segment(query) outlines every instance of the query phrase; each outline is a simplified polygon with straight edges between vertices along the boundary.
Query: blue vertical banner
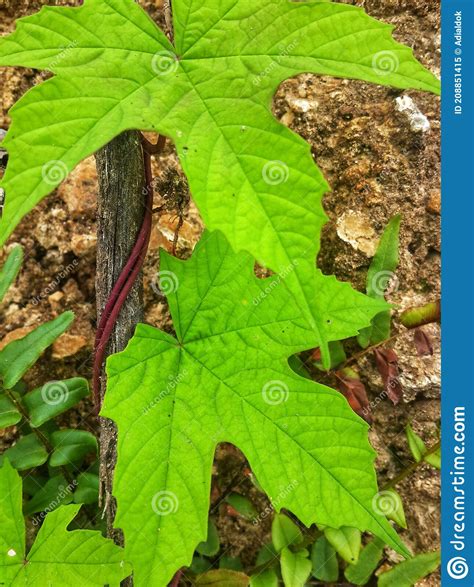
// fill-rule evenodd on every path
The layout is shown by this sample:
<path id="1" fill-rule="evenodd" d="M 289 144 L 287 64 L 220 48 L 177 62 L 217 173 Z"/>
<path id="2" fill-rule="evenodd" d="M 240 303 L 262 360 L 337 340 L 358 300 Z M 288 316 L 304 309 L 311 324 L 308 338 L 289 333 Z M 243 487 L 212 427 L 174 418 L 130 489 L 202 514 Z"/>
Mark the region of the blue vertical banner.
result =
<path id="1" fill-rule="evenodd" d="M 442 0 L 442 184 L 443 280 L 442 323 L 443 328 L 442 389 L 442 587 L 474 585 L 474 346 L 474 71 L 474 0 Z"/>

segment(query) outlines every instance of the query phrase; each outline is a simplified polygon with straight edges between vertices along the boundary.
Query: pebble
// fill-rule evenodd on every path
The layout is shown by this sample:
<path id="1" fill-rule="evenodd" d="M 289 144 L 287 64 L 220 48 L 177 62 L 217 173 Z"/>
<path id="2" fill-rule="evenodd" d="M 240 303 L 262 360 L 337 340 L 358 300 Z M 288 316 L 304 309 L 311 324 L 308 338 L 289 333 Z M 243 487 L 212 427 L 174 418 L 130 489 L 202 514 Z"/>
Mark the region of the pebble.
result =
<path id="1" fill-rule="evenodd" d="M 25 326 L 27 327 L 22 327 L 14 330 L 5 335 L 0 341 L 0 351 L 8 344 L 13 341 L 23 338 L 33 330 L 35 329 L 35 326 Z"/>
<path id="2" fill-rule="evenodd" d="M 441 211 L 441 195 L 440 190 L 431 190 L 429 194 L 428 200 L 426 206 L 427 211 L 435 214 L 439 215 Z"/>
<path id="3" fill-rule="evenodd" d="M 372 257 L 375 253 L 378 241 L 377 235 L 368 218 L 359 212 L 351 210 L 349 210 L 337 219 L 337 233 L 340 239 L 351 245 L 355 249 L 365 253 L 368 257 Z"/>
<path id="4" fill-rule="evenodd" d="M 81 335 L 76 335 L 65 333 L 53 344 L 52 351 L 52 357 L 55 359 L 61 359 L 72 356 L 76 354 L 83 349 L 87 347 L 88 343 L 87 339 Z"/>
<path id="5" fill-rule="evenodd" d="M 431 127 L 428 119 L 419 109 L 411 97 L 405 95 L 396 98 L 396 109 L 400 112 L 406 115 L 411 129 L 414 132 L 421 132 L 423 133 L 429 131 Z"/>
<path id="6" fill-rule="evenodd" d="M 97 236 L 94 234 L 74 234 L 71 239 L 71 250 L 79 257 L 95 249 L 97 241 Z"/>

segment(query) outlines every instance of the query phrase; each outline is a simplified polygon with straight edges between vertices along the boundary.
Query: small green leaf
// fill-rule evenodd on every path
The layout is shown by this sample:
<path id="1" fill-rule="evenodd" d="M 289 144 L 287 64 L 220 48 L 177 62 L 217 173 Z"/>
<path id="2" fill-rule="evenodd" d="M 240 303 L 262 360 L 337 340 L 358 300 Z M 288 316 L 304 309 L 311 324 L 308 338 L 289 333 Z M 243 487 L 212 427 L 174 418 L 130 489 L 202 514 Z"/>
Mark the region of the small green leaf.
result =
<path id="1" fill-rule="evenodd" d="M 32 499 L 28 501 L 24 508 L 24 513 L 29 516 L 35 513 L 45 511 L 49 512 L 54 510 L 61 505 L 71 503 L 73 499 L 74 484 L 69 485 L 65 478 L 61 474 L 48 480 L 44 486 L 36 492 Z"/>
<path id="2" fill-rule="evenodd" d="M 372 503 L 374 510 L 392 520 L 396 522 L 401 527 L 406 529 L 407 527 L 402 499 L 399 494 L 393 489 L 387 489 L 378 492 L 374 497 Z"/>
<path id="3" fill-rule="evenodd" d="M 278 575 L 274 569 L 266 569 L 260 573 L 253 575 L 250 579 L 250 587 L 278 587 Z"/>
<path id="4" fill-rule="evenodd" d="M 223 569 L 227 569 L 237 571 L 242 571 L 243 567 L 242 563 L 239 557 L 232 557 L 227 555 L 223 555 L 219 560 L 219 568 Z"/>
<path id="5" fill-rule="evenodd" d="M 280 563 L 282 576 L 285 587 L 303 587 L 306 581 L 310 575 L 312 566 L 311 562 L 308 558 L 308 551 L 305 550 L 293 552 L 287 548 L 282 549 Z"/>
<path id="6" fill-rule="evenodd" d="M 16 278 L 20 269 L 23 259 L 23 248 L 19 245 L 15 245 L 11 250 L 4 265 L 0 268 L 0 302 L 2 301 L 7 291 Z"/>
<path id="7" fill-rule="evenodd" d="M 249 583 L 249 577 L 243 573 L 224 569 L 212 570 L 200 575 L 198 575 L 195 581 L 195 585 L 199 587 L 211 586 L 218 587 L 242 587 L 248 587 Z"/>
<path id="8" fill-rule="evenodd" d="M 34 427 L 38 427 L 76 405 L 80 400 L 88 396 L 89 392 L 89 388 L 87 380 L 82 378 L 71 378 L 71 379 L 60 381 L 51 381 L 33 390 L 24 396 L 22 401 L 29 414 L 30 424 Z"/>
<path id="9" fill-rule="evenodd" d="M 85 430 L 70 429 L 53 432 L 51 436 L 51 442 L 54 448 L 49 461 L 50 466 L 55 467 L 63 466 L 80 461 L 88 454 L 92 452 L 97 452 L 97 441 L 95 436 L 91 433 Z"/>
<path id="10" fill-rule="evenodd" d="M 381 559 L 382 559 L 384 548 L 384 544 L 379 538 L 373 538 L 360 552 L 357 563 L 348 565 L 345 571 L 345 578 L 351 583 L 357 585 L 365 585 L 369 580 L 377 568 Z"/>
<path id="11" fill-rule="evenodd" d="M 255 508 L 252 503 L 248 498 L 237 493 L 232 493 L 226 498 L 226 502 L 230 505 L 243 517 L 249 520 L 253 519 L 259 514 Z"/>
<path id="12" fill-rule="evenodd" d="M 47 483 L 48 477 L 41 474 L 39 474 L 38 470 L 34 470 L 28 474 L 23 477 L 23 492 L 25 496 L 32 497 Z"/>
<path id="13" fill-rule="evenodd" d="M 208 520 L 208 530 L 206 542 L 202 542 L 197 546 L 196 551 L 200 554 L 206 556 L 212 556 L 216 555 L 219 551 L 220 547 L 220 542 L 218 533 L 215 525 L 212 520 Z"/>
<path id="14" fill-rule="evenodd" d="M 406 560 L 398 564 L 390 570 L 383 573 L 379 576 L 378 583 L 378 587 L 411 587 L 419 581 L 437 569 L 440 563 L 440 555 L 439 551 L 421 554 Z"/>
<path id="15" fill-rule="evenodd" d="M 397 215 L 392 218 L 387 225 L 382 235 L 376 252 L 369 268 L 367 279 L 367 292 L 368 296 L 374 299 L 384 299 L 387 288 L 396 278 L 394 274 L 399 262 L 399 233 L 401 216 Z M 376 344 L 385 340 L 390 336 L 390 309 L 378 314 L 374 317 L 370 326 L 362 330 L 357 339 L 361 347 L 365 348 L 372 344 Z"/>
<path id="16" fill-rule="evenodd" d="M 439 449 L 434 452 L 430 454 L 428 454 L 424 457 L 424 461 L 437 469 L 441 469 L 441 449 Z"/>
<path id="17" fill-rule="evenodd" d="M 406 428 L 406 433 L 409 447 L 416 462 L 420 462 L 427 451 L 426 445 L 425 444 L 419 435 L 416 434 L 409 423 Z"/>
<path id="18" fill-rule="evenodd" d="M 198 575 L 206 572 L 212 569 L 213 563 L 204 557 L 200 556 L 194 556 L 191 564 L 190 569 L 194 574 Z"/>
<path id="19" fill-rule="evenodd" d="M 377 298 L 383 298 L 390 276 L 380 273 L 385 272 L 388 274 L 393 273 L 397 269 L 399 261 L 399 232 L 401 219 L 401 215 L 395 215 L 388 223 L 382 235 L 378 245 L 377 250 L 370 265 L 367 277 L 367 293 L 370 297 Z"/>
<path id="20" fill-rule="evenodd" d="M 77 487 L 74 493 L 74 503 L 90 504 L 97 503 L 99 494 L 99 478 L 97 474 L 87 472 L 83 472 L 77 478 Z"/>
<path id="21" fill-rule="evenodd" d="M 328 583 L 336 582 L 339 575 L 339 566 L 336 551 L 324 535 L 319 537 L 313 545 L 311 556 L 312 562 L 312 575 L 317 579 L 323 582 Z"/>
<path id="22" fill-rule="evenodd" d="M 46 462 L 48 458 L 48 453 L 43 445 L 38 439 L 35 434 L 29 434 L 29 435 L 22 437 L 10 448 L 6 450 L 4 454 L 0 458 L 0 465 L 3 461 L 3 457 L 7 457 L 13 467 L 18 470 L 24 470 L 40 466 Z"/>
<path id="23" fill-rule="evenodd" d="M 78 513 L 80 506 L 76 505 L 63 506 L 47 515 L 28 554 L 25 545 L 25 527 L 21 509 L 22 499 L 21 478 L 6 459 L 0 471 L 0 495 L 9 497 L 0 501 L 0 576 L 5 585 L 36 585 L 40 586 L 73 585 L 87 585 L 87 587 L 101 587 L 105 584 L 116 585 L 131 573 L 131 568 L 123 559 L 123 550 L 115 545 L 112 540 L 104 539 L 99 532 L 86 530 L 66 531 L 69 525 Z"/>
<path id="24" fill-rule="evenodd" d="M 335 529 L 328 527 L 324 529 L 324 534 L 329 542 L 343 559 L 348 563 L 353 564 L 357 562 L 359 555 L 361 543 L 361 533 L 358 529 L 349 527 L 343 527 L 339 529 Z"/>
<path id="25" fill-rule="evenodd" d="M 390 309 L 377 314 L 377 315 L 372 318 L 371 326 L 361 330 L 357 340 L 360 346 L 365 349 L 370 345 L 374 345 L 387 339 L 390 337 L 391 329 L 391 323 L 392 319 Z"/>
<path id="26" fill-rule="evenodd" d="M 390 504 L 389 509 L 386 513 L 387 517 L 392 520 L 396 523 L 401 527 L 405 529 L 407 528 L 407 524 L 402 500 L 401 496 L 393 488 L 388 490 L 379 492 L 378 497 L 379 497 L 383 494 L 387 494 L 388 502 Z"/>
<path id="27" fill-rule="evenodd" d="M 406 433 L 409 446 L 413 456 L 418 463 L 423 460 L 427 463 L 438 469 L 441 469 L 441 450 L 440 448 L 428 455 L 428 449 L 420 436 L 416 434 L 409 423 L 406 428 Z"/>
<path id="28" fill-rule="evenodd" d="M 278 553 L 284 548 L 290 545 L 300 544 L 303 540 L 303 534 L 299 528 L 288 516 L 281 514 L 276 514 L 272 523 L 272 543 Z"/>
<path id="29" fill-rule="evenodd" d="M 7 396 L 4 392 L 0 391 L 0 429 L 6 428 L 15 424 L 19 422 L 22 417 L 20 412 L 16 409 L 15 405 Z"/>
<path id="30" fill-rule="evenodd" d="M 273 543 L 268 543 L 263 546 L 260 550 L 257 556 L 256 565 L 259 566 L 263 565 L 278 558 L 278 554 L 273 545 Z"/>
<path id="31" fill-rule="evenodd" d="M 40 326 L 22 338 L 11 342 L 0 351 L 0 376 L 6 389 L 11 389 L 37 360 L 48 346 L 50 346 L 71 324 L 75 315 L 71 312 L 65 312 L 55 319 Z"/>

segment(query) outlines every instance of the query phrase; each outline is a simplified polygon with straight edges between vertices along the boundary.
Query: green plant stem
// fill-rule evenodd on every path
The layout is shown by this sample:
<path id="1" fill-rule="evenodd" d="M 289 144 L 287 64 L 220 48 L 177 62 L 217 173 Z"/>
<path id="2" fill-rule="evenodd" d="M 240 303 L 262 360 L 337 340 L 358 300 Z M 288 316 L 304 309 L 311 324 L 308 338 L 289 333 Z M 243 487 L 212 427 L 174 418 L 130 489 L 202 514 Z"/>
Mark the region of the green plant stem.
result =
<path id="1" fill-rule="evenodd" d="M 380 342 L 370 346 L 348 358 L 346 361 L 337 367 L 337 370 L 339 370 L 350 364 L 357 361 L 360 358 L 371 352 L 377 348 L 395 340 L 401 336 L 411 332 L 409 329 L 405 329 L 400 331 L 386 339 Z"/>
<path id="2" fill-rule="evenodd" d="M 416 461 L 412 463 L 403 470 L 395 477 L 389 481 L 383 486 L 382 490 L 390 489 L 394 487 L 399 483 L 412 474 L 419 466 L 425 462 L 425 457 L 430 455 L 434 453 L 439 449 L 441 444 L 439 439 L 433 446 L 429 448 L 420 461 Z"/>

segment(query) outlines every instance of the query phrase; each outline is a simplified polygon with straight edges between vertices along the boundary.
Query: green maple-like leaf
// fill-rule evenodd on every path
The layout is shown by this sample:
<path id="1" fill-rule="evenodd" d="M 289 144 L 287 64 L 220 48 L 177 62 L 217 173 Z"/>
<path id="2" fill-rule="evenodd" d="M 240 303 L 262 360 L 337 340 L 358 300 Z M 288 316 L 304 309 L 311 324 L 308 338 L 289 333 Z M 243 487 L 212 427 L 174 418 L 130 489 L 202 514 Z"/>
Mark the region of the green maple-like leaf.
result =
<path id="1" fill-rule="evenodd" d="M 254 275 L 252 258 L 248 253 L 235 254 L 220 232 L 205 233 L 191 259 L 186 262 L 161 254 L 161 287 L 167 291 L 176 337 L 146 325 L 140 325 L 125 351 L 108 359 L 108 388 L 102 414 L 118 423 L 118 460 L 113 491 L 118 501 L 116 525 L 125 531 L 127 554 L 133 564 L 137 585 L 164 586 L 177 568 L 190 563 L 195 546 L 206 539 L 212 459 L 217 443 L 227 441 L 242 449 L 262 487 L 273 500 L 277 509 L 284 507 L 295 513 L 307 525 L 317 522 L 335 527 L 354 526 L 373 532 L 400 551 L 406 552 L 388 522 L 372 509 L 372 500 L 377 490 L 373 463 L 374 453 L 367 440 L 367 424 L 354 414 L 341 394 L 297 375 L 288 366 L 288 357 L 307 348 L 312 337 L 285 283 L 269 288 L 273 278 L 259 280 Z"/>
<path id="2" fill-rule="evenodd" d="M 25 66 L 52 71 L 56 76 L 27 93 L 12 110 L 12 125 L 4 143 L 11 157 L 3 183 L 7 196 L 6 212 L 0 227 L 1 244 L 24 214 L 66 177 L 75 165 L 125 129 L 154 130 L 173 139 L 192 192 L 208 228 L 223 230 L 234 249 L 248 251 L 265 266 L 283 273 L 314 333 L 313 347 L 320 344 L 327 367 L 327 342 L 354 335 L 385 307 L 356 294 L 347 284 L 339 284 L 314 271 L 314 261 L 318 250 L 320 230 L 326 219 L 320 201 L 328 186 L 313 161 L 308 144 L 277 121 L 271 113 L 271 99 L 280 81 L 302 72 L 360 79 L 379 84 L 439 92 L 439 81 L 415 60 L 410 49 L 393 41 L 390 26 L 370 18 L 360 8 L 331 2 L 292 2 L 282 0 L 176 0 L 173 5 L 175 43 L 174 47 L 134 0 L 85 0 L 83 8 L 44 8 L 37 14 L 19 21 L 16 32 L 0 41 L 0 64 Z"/>
<path id="3" fill-rule="evenodd" d="M 0 471 L 0 583 L 9 587 L 16 587 L 33 585 L 55 587 L 61 587 L 65 585 L 80 585 L 101 587 L 105 584 L 117 584 L 131 573 L 131 568 L 123 559 L 123 550 L 115 545 L 112 541 L 104 538 L 96 531 L 79 530 L 68 532 L 67 527 L 76 515 L 81 506 L 77 505 L 62 506 L 47 515 L 30 550 L 26 554 L 25 537 L 25 526 L 22 511 L 22 479 L 6 459 Z"/>

